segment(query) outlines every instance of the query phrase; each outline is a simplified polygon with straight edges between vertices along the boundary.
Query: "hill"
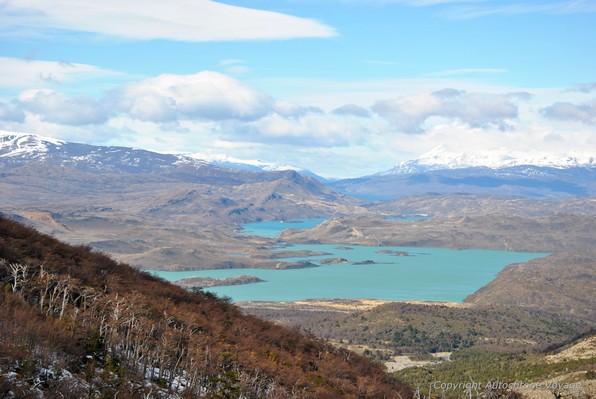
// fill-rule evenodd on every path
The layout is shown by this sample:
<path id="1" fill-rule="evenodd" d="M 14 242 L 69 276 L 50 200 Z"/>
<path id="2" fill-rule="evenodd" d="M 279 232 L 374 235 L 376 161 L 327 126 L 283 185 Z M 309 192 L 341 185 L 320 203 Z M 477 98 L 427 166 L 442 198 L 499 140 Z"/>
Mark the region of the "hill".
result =
<path id="1" fill-rule="evenodd" d="M 531 309 L 549 310 L 555 312 L 589 320 L 596 320 L 596 252 L 592 251 L 575 253 L 558 253 L 545 258 L 535 259 L 526 263 L 509 265 L 499 273 L 495 279 L 465 299 L 466 303 L 477 305 L 488 305 L 496 303 L 507 306 L 516 306 Z"/>
<path id="2" fill-rule="evenodd" d="M 596 197 L 576 197 L 560 199 L 546 198 L 537 199 L 514 196 L 501 196 L 470 194 L 455 194 L 451 195 L 435 195 L 415 196 L 377 203 L 368 205 L 369 209 L 391 216 L 397 219 L 406 215 L 425 215 L 429 217 L 441 216 L 446 217 L 454 217 L 496 215 L 531 218 L 570 214 L 574 215 L 589 216 L 596 215 Z"/>
<path id="3" fill-rule="evenodd" d="M 591 250 L 596 236 L 596 216 L 589 215 L 558 214 L 546 217 L 524 217 L 499 214 L 475 215 L 469 216 L 439 216 L 422 220 L 389 220 L 376 217 L 342 218 L 335 218 L 320 224 L 314 228 L 301 230 L 287 230 L 281 233 L 280 239 L 293 243 L 340 243 L 346 245 L 374 245 L 428 247 L 470 248 L 538 252 L 576 251 Z"/>
<path id="4" fill-rule="evenodd" d="M 303 176 L 293 170 L 260 172 L 222 168 L 189 156 L 157 153 L 136 148 L 96 146 L 66 142 L 34 135 L 0 134 L 0 186 L 6 194 L 0 206 L 37 206 L 42 198 L 50 209 L 60 210 L 68 206 L 77 206 L 76 210 L 120 210 L 128 213 L 158 216 L 197 215 L 204 219 L 203 224 L 232 224 L 262 219 L 279 220 L 353 211 L 356 202 L 329 189 L 314 178 Z"/>
<path id="5" fill-rule="evenodd" d="M 0 392 L 3 396 L 24 398 L 85 397 L 123 398 L 170 397 L 175 393 L 180 397 L 238 398 L 243 397 L 267 398 L 406 397 L 412 395 L 410 390 L 384 373 L 383 369 L 356 355 L 256 318 L 243 315 L 237 307 L 200 291 L 191 293 L 83 247 L 73 247 L 0 216 L 0 279 L 5 288 L 0 293 Z"/>
<path id="6" fill-rule="evenodd" d="M 0 135 L 0 209 L 7 215 L 72 244 L 89 244 L 95 249 L 108 252 L 117 259 L 138 267 L 158 269 L 185 269 L 243 267 L 273 267 L 274 263 L 258 257 L 235 257 L 230 254 L 251 252 L 262 245 L 261 239 L 251 240 L 235 234 L 242 223 L 259 220 L 289 220 L 300 218 L 366 213 L 358 201 L 332 191 L 313 178 L 301 175 L 294 170 L 262 172 L 221 168 L 188 156 L 156 153 L 132 148 L 95 146 L 65 142 L 33 135 Z"/>

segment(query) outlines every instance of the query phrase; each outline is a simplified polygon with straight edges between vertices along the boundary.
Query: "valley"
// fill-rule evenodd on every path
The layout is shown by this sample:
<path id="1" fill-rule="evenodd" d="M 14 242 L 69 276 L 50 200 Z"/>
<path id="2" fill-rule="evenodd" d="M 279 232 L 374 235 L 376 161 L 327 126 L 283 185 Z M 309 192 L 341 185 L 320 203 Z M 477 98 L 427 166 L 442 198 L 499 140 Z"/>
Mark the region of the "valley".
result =
<path id="1" fill-rule="evenodd" d="M 593 337 L 596 326 L 596 253 L 596 200 L 591 191 L 593 181 L 577 176 L 574 170 L 560 171 L 536 184 L 537 174 L 532 175 L 532 190 L 497 190 L 493 184 L 486 190 L 468 190 L 464 184 L 437 194 L 437 186 L 424 188 L 412 197 L 406 183 L 387 182 L 394 188 L 405 187 L 401 193 L 380 189 L 392 197 L 381 201 L 373 184 L 369 195 L 352 197 L 343 182 L 325 183 L 292 170 L 266 172 L 224 167 L 188 157 L 154 153 L 122 147 L 97 147 L 50 141 L 29 135 L 0 148 L 0 216 L 30 226 L 43 234 L 140 269 L 172 273 L 190 273 L 179 284 L 197 295 L 213 298 L 212 290 L 224 296 L 228 286 L 244 290 L 265 290 L 268 273 L 294 273 L 311 285 L 322 284 L 320 292 L 294 298 L 236 302 L 232 311 L 269 320 L 331 343 L 334 348 L 348 348 L 380 363 L 417 361 L 421 365 L 396 371 L 412 388 L 443 378 L 461 382 L 458 372 L 466 378 L 515 378 L 495 371 L 496 364 L 508 364 L 530 382 L 569 374 L 586 386 L 594 377 L 594 358 L 573 357 L 566 366 L 537 367 L 559 349 Z M 479 253 L 462 273 L 469 278 L 475 269 L 490 271 L 481 283 L 460 288 L 458 295 L 434 298 L 429 292 L 459 277 L 448 268 L 423 270 L 437 282 L 432 288 L 410 284 L 416 295 L 401 301 L 371 294 L 353 295 L 331 290 L 316 273 L 334 268 L 336 283 L 351 292 L 372 270 L 384 267 L 411 267 L 435 249 L 443 254 Z M 517 252 L 535 253 L 527 258 L 489 265 L 500 254 Z M 356 267 L 362 272 L 353 287 L 337 277 Z M 479 363 L 488 365 L 484 374 L 461 374 L 463 370 L 476 370 Z M 560 191 L 560 187 L 578 187 L 581 179 L 584 192 Z M 434 353 L 450 353 L 450 361 L 435 361 Z M 274 229 L 264 233 L 258 223 L 270 222 Z M 562 186 L 559 181 L 566 172 L 575 176 Z M 593 173 L 594 168 L 584 166 L 583 174 Z M 371 253 L 355 256 L 363 247 Z M 303 219 L 316 219 L 312 224 L 300 223 Z M 289 279 L 298 287 L 299 277 Z M 466 174 L 460 169 L 448 173 Z M 383 281 L 372 284 L 381 289 Z"/>
<path id="2" fill-rule="evenodd" d="M 596 51 L 596 0 L 461 0 L 279 1 L 197 0 L 157 1 L 0 0 L 0 399 L 596 399 Z"/>

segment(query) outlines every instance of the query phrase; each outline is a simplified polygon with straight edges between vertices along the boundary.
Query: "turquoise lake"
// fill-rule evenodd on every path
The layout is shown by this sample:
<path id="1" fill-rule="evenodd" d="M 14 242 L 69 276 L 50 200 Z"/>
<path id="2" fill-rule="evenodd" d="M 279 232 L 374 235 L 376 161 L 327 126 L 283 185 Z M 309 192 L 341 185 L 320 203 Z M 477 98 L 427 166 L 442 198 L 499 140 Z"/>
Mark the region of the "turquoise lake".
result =
<path id="1" fill-rule="evenodd" d="M 493 279 L 507 265 L 550 255 L 546 253 L 531 253 L 473 249 L 459 250 L 440 248 L 361 246 L 335 244 L 290 245 L 281 249 L 327 252 L 329 255 L 310 257 L 289 258 L 284 260 L 308 260 L 321 266 L 312 268 L 283 270 L 253 269 L 234 269 L 176 272 L 157 271 L 151 272 L 169 281 L 190 277 L 226 278 L 242 275 L 254 276 L 266 281 L 261 283 L 207 288 L 220 296 L 229 296 L 234 301 L 290 301 L 319 298 L 362 298 L 392 300 L 414 300 L 459 302 Z M 308 228 L 320 223 L 323 219 L 295 222 L 264 222 L 245 226 L 244 234 L 256 234 L 274 238 L 285 228 Z M 350 263 L 332 264 L 321 264 L 319 260 L 327 258 L 344 258 Z M 375 264 L 352 264 L 373 260 Z M 397 252 L 405 252 L 409 256 L 398 256 Z"/>
<path id="2" fill-rule="evenodd" d="M 282 222 L 278 221 L 268 221 L 245 224 L 242 226 L 243 230 L 242 234 L 262 236 L 269 238 L 276 238 L 280 233 L 282 231 L 289 228 L 300 229 L 312 228 L 328 219 L 303 219 L 305 220 L 291 221 L 286 221 Z"/>

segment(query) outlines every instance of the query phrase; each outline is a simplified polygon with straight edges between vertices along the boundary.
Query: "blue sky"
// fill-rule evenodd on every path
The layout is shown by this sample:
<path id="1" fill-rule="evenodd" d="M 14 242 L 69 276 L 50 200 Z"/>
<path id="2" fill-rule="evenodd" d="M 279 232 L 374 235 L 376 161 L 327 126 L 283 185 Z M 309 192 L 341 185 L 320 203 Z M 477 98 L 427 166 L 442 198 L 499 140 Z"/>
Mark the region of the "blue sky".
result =
<path id="1" fill-rule="evenodd" d="M 0 0 L 0 130 L 35 133 L 83 143 L 135 146 L 165 152 L 199 153 L 208 158 L 222 153 L 238 159 L 257 159 L 303 167 L 327 177 L 354 177 L 385 170 L 402 161 L 416 157 L 440 145 L 453 152 L 475 152 L 488 149 L 548 153 L 596 153 L 596 1 L 580 0 L 525 1 L 499 0 L 265 0 L 217 2 L 206 0 L 145 1 L 86 0 Z"/>

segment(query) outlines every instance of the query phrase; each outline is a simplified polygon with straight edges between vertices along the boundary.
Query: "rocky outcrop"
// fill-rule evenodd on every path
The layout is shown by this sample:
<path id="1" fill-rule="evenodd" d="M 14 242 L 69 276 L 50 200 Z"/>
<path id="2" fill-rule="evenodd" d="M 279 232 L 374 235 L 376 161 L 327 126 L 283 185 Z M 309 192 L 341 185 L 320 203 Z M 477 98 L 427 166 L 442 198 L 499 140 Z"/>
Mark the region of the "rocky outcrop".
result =
<path id="1" fill-rule="evenodd" d="M 323 264 L 345 264 L 350 262 L 347 259 L 343 258 L 324 258 L 326 259 L 321 259 L 319 262 Z"/>

